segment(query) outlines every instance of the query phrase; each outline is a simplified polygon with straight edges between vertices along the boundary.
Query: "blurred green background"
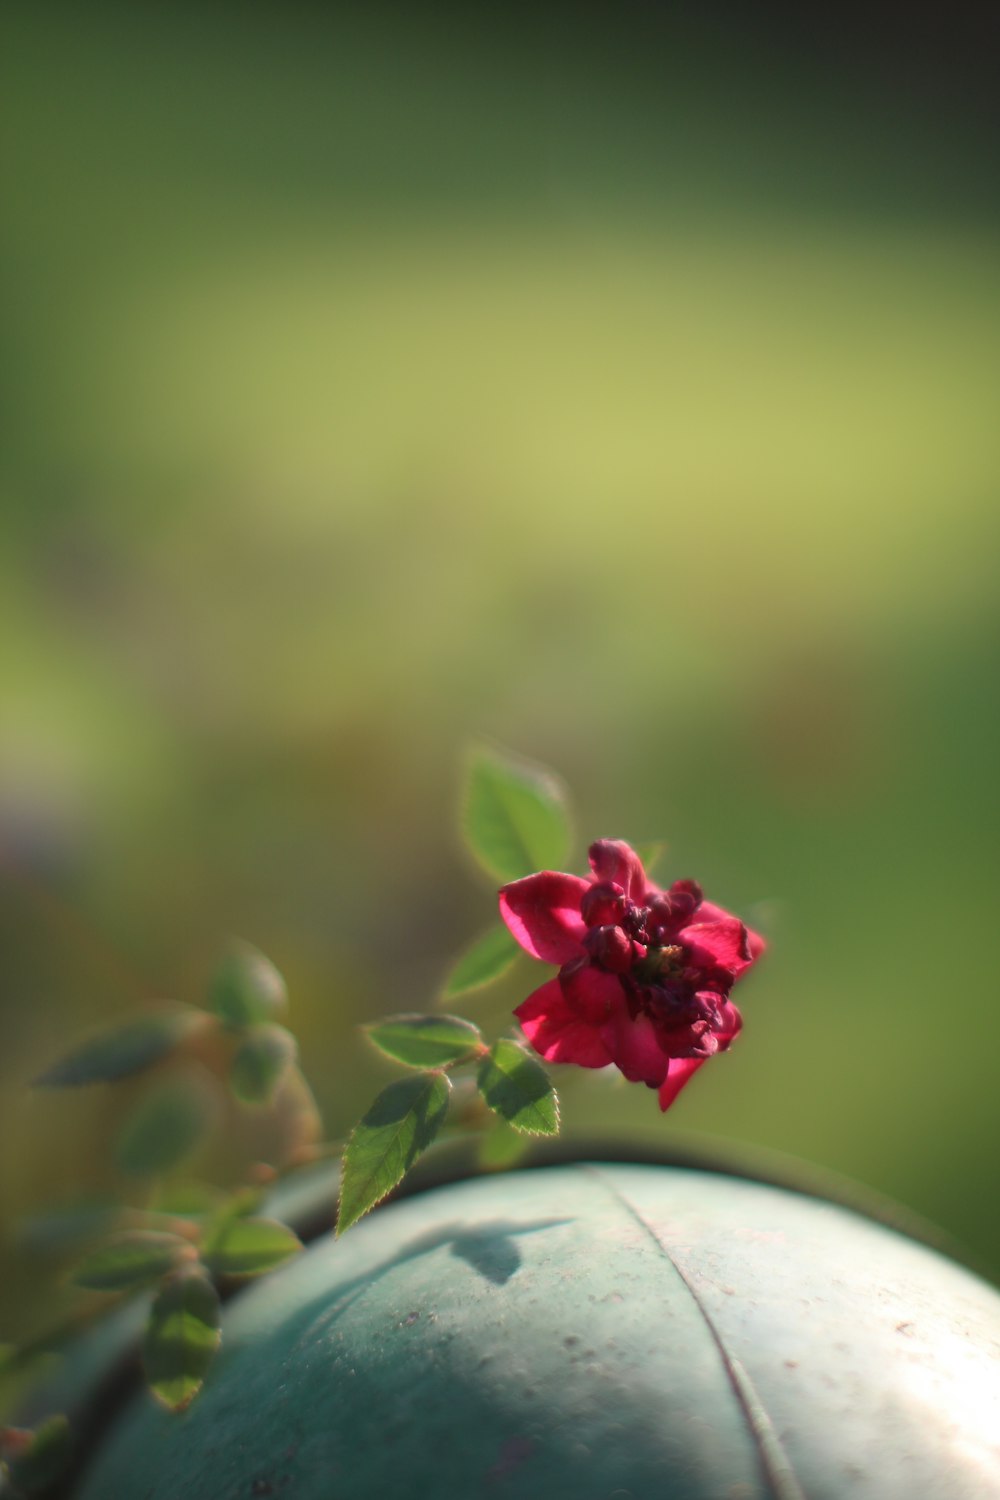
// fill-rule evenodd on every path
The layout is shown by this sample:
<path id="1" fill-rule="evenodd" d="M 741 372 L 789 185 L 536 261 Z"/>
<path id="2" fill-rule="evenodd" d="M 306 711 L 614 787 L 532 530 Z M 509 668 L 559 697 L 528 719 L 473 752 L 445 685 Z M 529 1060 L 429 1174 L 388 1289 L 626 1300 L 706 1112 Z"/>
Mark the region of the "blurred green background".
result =
<path id="1" fill-rule="evenodd" d="M 104 1160 L 114 1109 L 104 1092 L 33 1097 L 25 1083 L 75 1036 L 154 994 L 196 1000 L 221 940 L 236 931 L 266 950 L 287 974 L 306 1067 L 333 1135 L 350 1126 L 389 1071 L 355 1036 L 359 1021 L 427 1004 L 455 952 L 490 922 L 494 897 L 463 859 L 454 829 L 460 748 L 476 732 L 559 768 L 575 792 L 581 837 L 666 838 L 665 878 L 689 875 L 772 937 L 769 959 L 741 988 L 745 1036 L 661 1118 L 652 1093 L 564 1077 L 567 1132 L 614 1128 L 647 1140 L 696 1132 L 789 1152 L 889 1193 L 949 1230 L 983 1263 L 1000 1271 L 994 974 L 997 873 L 1000 226 L 984 64 L 995 36 L 962 6 L 934 34 L 900 8 L 897 25 L 721 7 L 286 7 L 14 7 L 4 47 L 3 269 L 0 818 L 3 965 L 0 1124 L 5 1219 L 110 1179 Z M 40 1284 L 34 1258 L 8 1245 L 0 1311 L 17 1334 Z M 497 1029 L 541 974 L 527 961 L 473 1013 Z"/>

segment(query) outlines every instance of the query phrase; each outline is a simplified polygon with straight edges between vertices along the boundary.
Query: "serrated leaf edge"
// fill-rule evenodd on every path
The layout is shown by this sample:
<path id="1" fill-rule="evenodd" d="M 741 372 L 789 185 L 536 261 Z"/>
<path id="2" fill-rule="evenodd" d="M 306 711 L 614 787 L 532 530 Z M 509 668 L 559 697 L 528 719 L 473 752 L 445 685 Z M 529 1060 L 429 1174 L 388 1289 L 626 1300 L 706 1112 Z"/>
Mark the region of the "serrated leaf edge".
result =
<path id="1" fill-rule="evenodd" d="M 551 1138 L 560 1133 L 561 1123 L 561 1109 L 558 1093 L 550 1077 L 538 1059 L 516 1038 L 508 1037 L 499 1039 L 509 1041 L 513 1045 L 546 1076 L 551 1093 L 555 1117 L 555 1130 L 551 1131 L 521 1126 L 509 1119 L 491 1106 L 480 1084 L 481 1073 L 491 1060 L 493 1055 L 492 1046 L 484 1057 L 476 1076 L 476 1084 L 481 1098 L 497 1117 L 506 1123 L 519 1134 L 529 1136 L 543 1138 Z"/>
<path id="2" fill-rule="evenodd" d="M 337 1201 L 337 1214 L 334 1237 L 338 1238 L 383 1202 L 406 1175 L 406 1170 L 368 1205 L 361 1213 L 350 1219 L 346 1225 L 341 1226 L 341 1214 L 348 1152 L 358 1128 L 363 1121 L 359 1121 L 347 1138 L 341 1160 L 341 1168 Z M 442 1078 L 450 1094 L 452 1087 L 451 1081 L 442 1069 L 426 1069 L 428 1076 L 437 1076 Z"/>

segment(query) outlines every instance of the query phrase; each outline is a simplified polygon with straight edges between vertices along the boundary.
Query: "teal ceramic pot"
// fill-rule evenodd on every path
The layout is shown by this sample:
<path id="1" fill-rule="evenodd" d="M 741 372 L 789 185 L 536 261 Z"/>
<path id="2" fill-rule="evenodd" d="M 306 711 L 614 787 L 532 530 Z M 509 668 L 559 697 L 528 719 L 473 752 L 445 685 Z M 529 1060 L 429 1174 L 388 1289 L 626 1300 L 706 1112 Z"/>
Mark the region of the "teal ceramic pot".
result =
<path id="1" fill-rule="evenodd" d="M 465 1181 L 425 1192 L 382 1209 L 337 1241 L 321 1237 L 294 1263 L 234 1298 L 227 1308 L 223 1350 L 198 1403 L 182 1418 L 168 1416 L 145 1394 L 135 1394 L 111 1425 L 75 1488 L 80 1500 L 227 1500 L 264 1495 L 300 1500 L 416 1500 L 421 1497 L 503 1500 L 845 1500 L 976 1500 L 1000 1497 L 1000 1297 L 986 1283 L 930 1249 L 842 1207 L 772 1186 L 702 1171 L 653 1166 L 577 1164 Z"/>

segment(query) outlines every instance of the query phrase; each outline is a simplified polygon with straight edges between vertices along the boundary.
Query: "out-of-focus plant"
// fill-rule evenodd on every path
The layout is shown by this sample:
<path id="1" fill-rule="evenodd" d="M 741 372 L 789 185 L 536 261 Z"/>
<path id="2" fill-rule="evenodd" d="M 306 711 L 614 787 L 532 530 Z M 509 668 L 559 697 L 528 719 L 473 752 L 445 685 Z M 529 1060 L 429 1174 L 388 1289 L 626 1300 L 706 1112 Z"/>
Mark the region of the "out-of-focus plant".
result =
<path id="1" fill-rule="evenodd" d="M 663 1109 L 705 1059 L 728 1047 L 741 1024 L 729 991 L 764 946 L 738 919 L 705 901 L 695 881 L 683 880 L 662 891 L 645 874 L 659 852 L 604 839 L 590 846 L 590 877 L 559 873 L 571 855 L 572 827 L 566 790 L 550 771 L 480 744 L 468 756 L 459 814 L 463 841 L 491 882 L 500 882 L 498 922 L 457 959 L 433 1007 L 390 1016 L 364 1028 L 370 1044 L 407 1072 L 381 1090 L 344 1145 L 323 1141 L 320 1117 L 299 1063 L 296 1039 L 283 1022 L 288 1000 L 283 979 L 270 960 L 246 943 L 233 944 L 217 967 L 202 1007 L 164 1003 L 111 1027 L 71 1050 L 34 1081 L 43 1089 L 112 1084 L 141 1075 L 145 1084 L 122 1123 L 113 1150 L 118 1169 L 148 1188 L 144 1206 L 116 1205 L 103 1214 L 100 1234 L 70 1273 L 78 1292 L 111 1308 L 140 1295 L 147 1299 L 141 1359 L 150 1391 L 170 1411 L 184 1411 L 198 1395 L 221 1340 L 220 1300 L 239 1284 L 275 1270 L 303 1248 L 291 1225 L 260 1210 L 273 1179 L 321 1156 L 341 1161 L 337 1232 L 342 1234 L 394 1190 L 421 1154 L 447 1134 L 476 1133 L 484 1168 L 512 1166 L 530 1136 L 558 1134 L 560 1121 L 557 1092 L 541 1059 L 595 1068 L 615 1064 L 626 1077 L 658 1089 Z M 248 1164 L 244 1179 L 224 1189 L 199 1183 L 172 1188 L 170 1176 L 204 1140 L 217 1116 L 211 1091 L 226 1092 L 241 1110 L 272 1113 L 284 1123 L 280 1161 Z M 8 1486 L 29 1495 L 52 1487 L 73 1455 L 67 1418 L 56 1413 L 33 1429 L 7 1428 L 0 1432 L 0 1459 Z M 560 970 L 515 1010 L 520 1025 L 492 1040 L 453 1007 L 506 973 L 520 948 Z M 39 1353 L 63 1343 L 75 1324 L 2 1354 L 5 1368 L 27 1367 Z"/>

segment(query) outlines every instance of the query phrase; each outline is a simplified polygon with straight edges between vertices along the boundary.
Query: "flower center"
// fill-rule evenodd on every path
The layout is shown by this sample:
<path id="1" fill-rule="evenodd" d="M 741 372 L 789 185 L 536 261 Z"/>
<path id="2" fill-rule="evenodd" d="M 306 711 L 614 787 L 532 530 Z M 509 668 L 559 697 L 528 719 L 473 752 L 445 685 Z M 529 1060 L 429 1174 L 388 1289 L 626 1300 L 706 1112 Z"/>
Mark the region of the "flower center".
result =
<path id="1" fill-rule="evenodd" d="M 681 944 L 671 944 L 664 946 L 650 946 L 643 957 L 639 958 L 632 968 L 633 977 L 641 984 L 652 985 L 682 981 L 685 977 L 686 957 L 685 950 Z"/>
<path id="2" fill-rule="evenodd" d="M 666 977 L 681 974 L 684 968 L 685 950 L 680 944 L 672 944 L 654 951 L 658 952 L 660 973 Z"/>
<path id="3" fill-rule="evenodd" d="M 667 892 L 651 894 L 648 905 L 641 905 L 629 898 L 621 886 L 609 881 L 595 881 L 583 897 L 580 910 L 588 929 L 583 945 L 591 963 L 599 969 L 620 977 L 632 1015 L 646 1014 L 658 1024 L 670 1028 L 691 1024 L 700 1019 L 700 1009 L 695 997 L 703 979 L 684 944 L 676 939 L 690 921 L 702 900 L 701 888 L 693 881 L 677 881 Z"/>

